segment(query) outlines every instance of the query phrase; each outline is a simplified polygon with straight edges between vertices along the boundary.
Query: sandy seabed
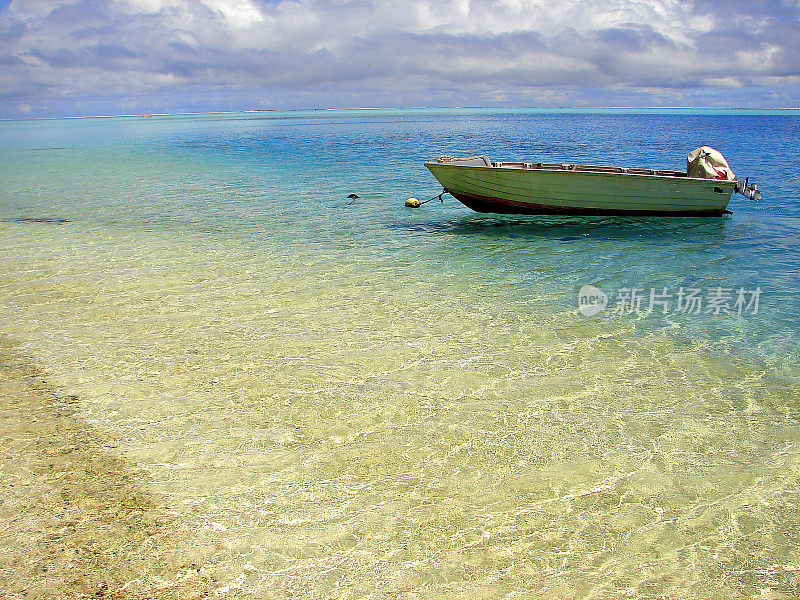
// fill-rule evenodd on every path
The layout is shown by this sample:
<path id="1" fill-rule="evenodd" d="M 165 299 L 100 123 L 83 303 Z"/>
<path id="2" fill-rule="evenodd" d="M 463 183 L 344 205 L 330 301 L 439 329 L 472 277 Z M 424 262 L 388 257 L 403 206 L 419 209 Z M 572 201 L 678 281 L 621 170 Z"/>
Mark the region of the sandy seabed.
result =
<path id="1" fill-rule="evenodd" d="M 0 597 L 17 599 L 60 598 L 169 598 L 241 597 L 241 592 L 229 595 L 216 580 L 212 564 L 203 563 L 202 556 L 191 556 L 191 528 L 171 514 L 147 488 L 146 476 L 122 456 L 113 437 L 90 424 L 80 416 L 79 399 L 60 390 L 31 359 L 20 354 L 11 341 L 0 336 Z"/>

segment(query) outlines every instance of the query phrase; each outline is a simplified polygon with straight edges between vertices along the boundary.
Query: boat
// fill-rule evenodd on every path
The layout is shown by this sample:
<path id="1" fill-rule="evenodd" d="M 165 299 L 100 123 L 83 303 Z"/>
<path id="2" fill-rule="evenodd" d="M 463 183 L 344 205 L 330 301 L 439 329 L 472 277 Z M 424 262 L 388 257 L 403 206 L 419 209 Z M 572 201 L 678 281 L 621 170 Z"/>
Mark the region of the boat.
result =
<path id="1" fill-rule="evenodd" d="M 425 165 L 448 193 L 476 212 L 515 214 L 681 216 L 719 216 L 729 212 L 726 207 L 735 191 L 753 199 L 761 198 L 757 186 L 749 184 L 749 179 L 737 180 L 720 152 L 704 146 L 687 155 L 687 171 L 642 168 L 535 162 L 494 162 L 484 155 L 461 158 L 443 156 Z"/>

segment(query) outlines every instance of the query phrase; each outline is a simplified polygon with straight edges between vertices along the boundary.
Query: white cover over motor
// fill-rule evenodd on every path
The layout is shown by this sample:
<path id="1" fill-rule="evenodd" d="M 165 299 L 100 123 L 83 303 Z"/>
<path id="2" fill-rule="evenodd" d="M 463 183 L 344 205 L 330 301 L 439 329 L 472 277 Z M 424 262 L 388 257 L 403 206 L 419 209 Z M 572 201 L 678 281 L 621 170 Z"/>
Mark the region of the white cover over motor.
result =
<path id="1" fill-rule="evenodd" d="M 687 155 L 687 173 L 689 177 L 725 180 L 734 180 L 735 176 L 722 154 L 718 151 L 708 146 L 703 146 L 691 152 Z"/>

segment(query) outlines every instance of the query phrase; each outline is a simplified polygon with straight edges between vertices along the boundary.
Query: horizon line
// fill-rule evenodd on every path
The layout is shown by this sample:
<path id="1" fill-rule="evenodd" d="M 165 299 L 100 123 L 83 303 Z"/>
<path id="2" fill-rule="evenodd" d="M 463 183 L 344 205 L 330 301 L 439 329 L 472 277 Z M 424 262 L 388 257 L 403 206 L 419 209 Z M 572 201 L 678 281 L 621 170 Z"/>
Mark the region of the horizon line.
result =
<path id="1" fill-rule="evenodd" d="M 705 111 L 756 111 L 760 112 L 779 111 L 800 111 L 800 107 L 774 107 L 770 108 L 746 107 L 712 107 L 690 106 L 561 106 L 554 107 L 544 106 L 510 106 L 506 107 L 486 106 L 437 106 L 391 107 L 355 106 L 348 107 L 289 108 L 285 109 L 250 109 L 228 110 L 188 111 L 153 113 L 94 114 L 41 117 L 0 117 L 0 121 L 32 121 L 47 120 L 125 118 L 143 118 L 173 116 L 222 115 L 249 113 L 314 112 L 319 111 L 335 112 L 340 111 L 380 111 L 417 110 L 421 111 L 432 110 L 487 110 L 508 111 L 513 110 L 560 111 L 577 110 L 581 111 L 604 110 L 658 110 L 671 111 L 682 110 Z"/>

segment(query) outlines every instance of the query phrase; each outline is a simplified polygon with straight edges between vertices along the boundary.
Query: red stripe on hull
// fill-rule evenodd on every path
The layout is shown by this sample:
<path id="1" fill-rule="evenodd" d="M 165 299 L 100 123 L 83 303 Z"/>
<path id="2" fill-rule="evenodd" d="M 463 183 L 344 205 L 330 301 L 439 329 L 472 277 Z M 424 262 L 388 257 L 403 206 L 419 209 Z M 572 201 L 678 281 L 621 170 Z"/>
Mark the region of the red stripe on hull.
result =
<path id="1" fill-rule="evenodd" d="M 533 214 L 616 216 L 699 216 L 703 217 L 720 216 L 729 211 L 722 210 L 682 210 L 676 211 L 644 209 L 644 210 L 549 206 L 529 203 L 522 203 L 499 198 L 472 195 L 446 190 L 463 204 L 476 212 L 508 214 Z"/>

